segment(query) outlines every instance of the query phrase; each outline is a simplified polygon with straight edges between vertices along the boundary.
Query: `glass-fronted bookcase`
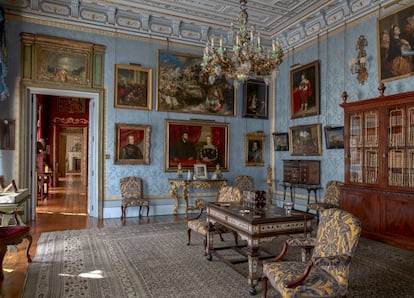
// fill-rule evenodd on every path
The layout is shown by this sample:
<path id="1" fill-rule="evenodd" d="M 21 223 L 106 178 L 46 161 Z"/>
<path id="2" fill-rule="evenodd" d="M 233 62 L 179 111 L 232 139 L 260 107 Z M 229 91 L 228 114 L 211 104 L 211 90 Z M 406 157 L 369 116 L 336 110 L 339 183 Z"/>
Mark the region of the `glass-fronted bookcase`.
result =
<path id="1" fill-rule="evenodd" d="M 341 190 L 342 194 L 341 207 L 358 216 L 362 222 L 363 233 L 366 237 L 407 248 L 414 249 L 414 227 L 412 219 L 414 215 L 414 92 L 409 92 L 387 96 L 382 95 L 375 98 L 350 102 L 344 101 L 341 105 L 344 110 L 344 185 Z"/>

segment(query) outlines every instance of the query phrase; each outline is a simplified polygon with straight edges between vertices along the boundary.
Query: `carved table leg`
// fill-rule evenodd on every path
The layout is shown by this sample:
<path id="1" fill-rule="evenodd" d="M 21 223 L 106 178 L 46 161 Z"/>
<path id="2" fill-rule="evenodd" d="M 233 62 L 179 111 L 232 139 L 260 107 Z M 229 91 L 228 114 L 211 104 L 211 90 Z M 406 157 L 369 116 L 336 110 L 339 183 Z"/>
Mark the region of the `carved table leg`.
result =
<path id="1" fill-rule="evenodd" d="M 257 268 L 258 270 L 259 260 L 259 249 L 257 246 L 253 246 L 249 245 L 247 250 L 248 256 L 248 263 L 249 273 L 248 277 L 249 291 L 250 295 L 256 295 L 257 292 L 256 287 L 258 283 Z"/>

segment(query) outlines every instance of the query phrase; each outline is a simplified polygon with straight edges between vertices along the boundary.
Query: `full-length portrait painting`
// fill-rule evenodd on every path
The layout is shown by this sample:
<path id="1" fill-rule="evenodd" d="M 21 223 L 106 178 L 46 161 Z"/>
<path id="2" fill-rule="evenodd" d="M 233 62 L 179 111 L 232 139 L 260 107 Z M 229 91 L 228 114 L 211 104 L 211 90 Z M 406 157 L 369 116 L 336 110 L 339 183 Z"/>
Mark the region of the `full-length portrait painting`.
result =
<path id="1" fill-rule="evenodd" d="M 319 104 L 319 61 L 315 61 L 295 69 L 291 71 L 291 118 L 308 117 L 306 116 L 318 115 L 320 111 Z"/>
<path id="2" fill-rule="evenodd" d="M 205 164 L 209 171 L 214 171 L 218 163 L 223 171 L 228 171 L 228 147 L 229 123 L 218 123 L 213 121 L 193 120 L 173 120 L 165 119 L 165 171 L 176 171 L 180 163 L 183 170 L 194 170 L 194 164 Z"/>
<path id="3" fill-rule="evenodd" d="M 197 114 L 208 114 L 222 116 L 235 116 L 235 95 L 233 83 L 223 79 L 216 80 L 214 84 L 209 84 L 207 76 L 203 77 L 200 76 L 202 57 L 188 54 L 158 50 L 157 73 L 157 102 L 156 109 L 159 111 L 167 111 Z"/>
<path id="4" fill-rule="evenodd" d="M 379 81 L 385 82 L 405 77 L 412 76 L 414 73 L 414 4 L 410 4 L 409 6 L 406 6 L 397 11 L 382 17 L 378 19 L 377 25 L 378 45 L 378 53 L 379 77 Z"/>
<path id="5" fill-rule="evenodd" d="M 115 126 L 116 139 L 115 142 L 115 164 L 150 164 L 150 137 L 151 127 L 147 125 L 126 124 L 116 123 Z"/>

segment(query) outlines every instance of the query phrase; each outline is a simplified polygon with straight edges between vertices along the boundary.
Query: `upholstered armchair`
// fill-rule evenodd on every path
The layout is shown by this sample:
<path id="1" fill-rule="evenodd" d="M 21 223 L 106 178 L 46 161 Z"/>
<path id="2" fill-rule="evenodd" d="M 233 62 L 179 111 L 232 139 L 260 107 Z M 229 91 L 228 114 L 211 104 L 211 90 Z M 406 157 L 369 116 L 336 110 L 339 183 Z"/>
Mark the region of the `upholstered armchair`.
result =
<path id="1" fill-rule="evenodd" d="M 235 185 L 243 194 L 243 191 L 254 191 L 254 184 L 253 177 L 245 175 L 240 175 L 242 176 L 237 176 L 235 179 Z"/>
<path id="2" fill-rule="evenodd" d="M 143 186 L 142 179 L 138 177 L 130 176 L 132 177 L 124 177 L 120 179 L 120 186 L 122 199 L 122 203 L 121 207 L 122 211 L 122 218 L 125 218 L 126 208 L 132 206 L 139 206 L 139 216 L 141 216 L 141 210 L 143 206 L 147 208 L 146 214 L 148 217 L 149 211 L 149 201 L 143 198 Z"/>
<path id="3" fill-rule="evenodd" d="M 332 180 L 327 182 L 325 189 L 324 197 L 322 202 L 317 202 L 308 204 L 307 207 L 307 211 L 311 210 L 315 210 L 317 213 L 318 218 L 321 211 L 331 208 L 339 208 L 341 197 L 339 186 L 343 185 L 343 183 L 339 181 L 336 181 Z"/>
<path id="4" fill-rule="evenodd" d="M 200 210 L 196 217 L 189 219 L 187 223 L 187 232 L 188 240 L 187 245 L 190 245 L 191 239 L 191 231 L 197 232 L 203 236 L 204 255 L 207 255 L 207 237 L 209 232 L 212 233 L 219 234 L 222 241 L 224 240 L 222 236 L 223 233 L 230 232 L 223 227 L 216 224 L 213 225 L 208 223 L 204 215 L 204 212 L 206 208 L 204 200 L 199 199 L 195 201 L 195 206 Z M 240 191 L 237 187 L 225 186 L 220 189 L 217 199 L 218 202 L 225 202 L 242 201 L 242 196 Z M 234 236 L 236 245 L 238 245 L 238 237 L 237 232 L 231 231 Z"/>
<path id="5" fill-rule="evenodd" d="M 333 208 L 322 211 L 315 241 L 315 245 L 309 263 L 301 262 L 281 261 L 287 251 L 289 246 L 286 242 L 280 255 L 274 259 L 264 261 L 263 266 L 263 276 L 262 281 L 264 297 L 267 295 L 267 287 L 268 281 L 284 298 L 293 297 L 326 297 L 345 296 L 348 291 L 348 284 L 351 260 L 354 255 L 359 240 L 361 229 L 361 225 L 359 220 L 354 215 L 339 209 Z"/>

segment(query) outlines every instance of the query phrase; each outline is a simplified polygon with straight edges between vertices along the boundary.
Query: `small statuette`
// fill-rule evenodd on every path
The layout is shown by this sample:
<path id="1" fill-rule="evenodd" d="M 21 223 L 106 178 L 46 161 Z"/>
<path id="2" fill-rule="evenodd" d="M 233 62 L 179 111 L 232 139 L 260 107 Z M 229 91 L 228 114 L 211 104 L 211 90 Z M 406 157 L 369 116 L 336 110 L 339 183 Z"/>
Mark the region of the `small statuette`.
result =
<path id="1" fill-rule="evenodd" d="M 217 164 L 216 167 L 215 173 L 216 179 L 220 179 L 221 177 L 221 173 L 220 164 Z"/>
<path id="2" fill-rule="evenodd" d="M 181 163 L 179 163 L 177 169 L 177 177 L 181 179 L 182 177 L 183 179 L 183 172 Z"/>
<path id="3" fill-rule="evenodd" d="M 187 175 L 187 180 L 191 180 L 192 176 L 191 178 L 191 173 L 189 169 Z"/>

